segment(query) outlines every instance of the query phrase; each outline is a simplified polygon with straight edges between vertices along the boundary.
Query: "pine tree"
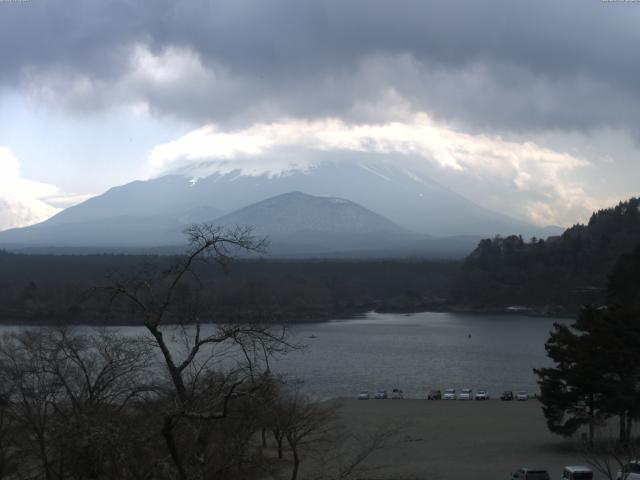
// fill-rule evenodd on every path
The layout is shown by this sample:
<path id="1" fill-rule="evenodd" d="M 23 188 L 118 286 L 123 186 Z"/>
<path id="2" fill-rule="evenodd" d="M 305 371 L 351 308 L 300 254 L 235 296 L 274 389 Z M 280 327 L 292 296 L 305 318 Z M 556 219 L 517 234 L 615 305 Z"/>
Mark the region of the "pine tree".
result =
<path id="1" fill-rule="evenodd" d="M 580 427 L 588 426 L 592 441 L 595 426 L 604 419 L 614 416 L 619 417 L 619 440 L 623 443 L 629 442 L 633 423 L 640 415 L 640 247 L 631 255 L 624 255 L 618 261 L 609 278 L 606 307 L 584 306 L 575 323 L 569 327 L 556 323 L 546 346 L 547 354 L 554 363 L 554 367 L 533 370 L 538 375 L 544 414 L 551 432 L 571 437 Z"/>
<path id="2" fill-rule="evenodd" d="M 589 329 L 601 321 L 601 314 L 593 305 L 582 309 L 575 324 L 570 327 L 556 323 L 548 341 L 545 346 L 548 355 L 557 366 L 533 370 L 539 377 L 538 381 L 541 391 L 540 400 L 543 405 L 543 411 L 550 431 L 565 436 L 571 436 L 584 426 L 589 428 L 589 441 L 593 441 L 595 427 L 609 416 L 604 403 L 607 389 L 603 381 L 604 366 L 600 360 L 601 346 L 589 333 Z"/>

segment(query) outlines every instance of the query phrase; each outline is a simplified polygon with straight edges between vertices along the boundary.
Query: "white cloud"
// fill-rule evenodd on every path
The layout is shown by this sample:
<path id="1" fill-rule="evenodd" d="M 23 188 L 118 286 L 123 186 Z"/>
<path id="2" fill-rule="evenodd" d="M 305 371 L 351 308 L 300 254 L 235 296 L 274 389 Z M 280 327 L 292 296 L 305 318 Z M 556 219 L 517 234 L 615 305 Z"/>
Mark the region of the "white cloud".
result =
<path id="1" fill-rule="evenodd" d="M 60 209 L 49 205 L 45 200 L 49 197 L 59 194 L 58 190 L 55 186 L 22 178 L 20 174 L 20 163 L 9 148 L 0 145 L 0 230 L 30 225 L 43 221 L 57 213 Z"/>
<path id="2" fill-rule="evenodd" d="M 521 214 L 540 224 L 564 222 L 563 212 L 578 205 L 582 208 L 589 208 L 588 196 L 581 186 L 568 180 L 564 175 L 574 170 L 590 166 L 587 161 L 574 155 L 549 149 L 532 142 L 519 142 L 504 140 L 501 136 L 465 133 L 436 121 L 425 113 L 418 113 L 402 121 L 382 123 L 350 123 L 334 118 L 311 121 L 289 119 L 273 123 L 259 123 L 245 129 L 225 131 L 212 124 L 201 127 L 174 141 L 156 146 L 149 155 L 149 163 L 159 171 L 182 167 L 202 160 L 215 160 L 214 167 L 219 171 L 243 170 L 247 174 L 281 173 L 291 169 L 308 168 L 303 155 L 297 158 L 294 163 L 288 163 L 287 156 L 276 162 L 264 160 L 265 154 L 282 149 L 294 148 L 326 152 L 350 152 L 379 154 L 380 162 L 400 162 L 408 167 L 436 169 L 453 184 L 460 183 L 460 179 L 476 185 L 486 185 L 486 195 L 499 190 L 509 197 L 519 197 Z"/>

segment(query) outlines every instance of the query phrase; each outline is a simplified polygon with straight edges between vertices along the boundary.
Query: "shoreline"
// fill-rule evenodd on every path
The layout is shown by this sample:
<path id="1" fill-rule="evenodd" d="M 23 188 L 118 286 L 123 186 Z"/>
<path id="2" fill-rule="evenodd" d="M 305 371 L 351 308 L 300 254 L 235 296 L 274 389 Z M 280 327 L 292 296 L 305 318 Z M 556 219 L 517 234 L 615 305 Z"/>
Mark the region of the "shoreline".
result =
<path id="1" fill-rule="evenodd" d="M 347 309 L 330 314 L 326 313 L 311 315 L 304 313 L 287 315 L 280 318 L 276 317 L 269 320 L 260 322 L 258 315 L 232 318 L 224 317 L 219 321 L 201 322 L 202 325 L 209 325 L 239 323 L 256 323 L 280 325 L 285 324 L 291 325 L 329 322 L 338 319 L 342 320 L 361 317 L 371 313 L 384 314 L 454 313 L 472 315 L 513 315 L 527 317 L 556 318 L 569 319 L 575 318 L 578 312 L 566 311 L 550 311 L 533 308 L 525 310 L 508 310 L 508 307 L 498 308 L 471 308 L 459 306 L 436 308 L 383 308 Z M 68 326 L 103 327 L 130 327 L 141 326 L 143 323 L 133 322 L 121 322 L 115 321 L 106 323 L 100 322 L 94 322 L 70 321 L 58 318 L 50 321 L 35 321 L 31 318 L 17 319 L 0 317 L 0 326 L 28 326 L 32 327 L 43 326 Z M 168 323 L 165 325 L 178 325 L 178 323 Z"/>
<path id="2" fill-rule="evenodd" d="M 454 308 L 423 309 L 419 308 L 393 309 L 380 308 L 357 310 L 349 310 L 330 315 L 326 314 L 309 316 L 301 315 L 296 316 L 292 315 L 277 319 L 273 318 L 267 321 L 260 321 L 258 316 L 252 318 L 226 318 L 219 321 L 204 321 L 199 323 L 203 325 L 220 325 L 234 323 L 255 323 L 279 325 L 302 325 L 312 323 L 323 323 L 335 320 L 345 320 L 362 317 L 371 313 L 396 315 L 426 313 L 458 313 L 472 316 L 489 315 L 496 315 L 570 319 L 575 318 L 578 312 L 550 312 L 534 310 L 520 311 L 513 311 L 495 308 L 480 309 Z M 71 321 L 60 319 L 49 321 L 36 321 L 31 318 L 27 319 L 5 318 L 0 317 L 0 325 L 7 327 L 54 327 L 58 326 L 99 327 L 135 327 L 143 325 L 138 322 L 93 322 Z M 180 325 L 177 323 L 167 323 L 164 325 Z M 195 325 L 195 323 L 188 323 L 187 325 Z"/>

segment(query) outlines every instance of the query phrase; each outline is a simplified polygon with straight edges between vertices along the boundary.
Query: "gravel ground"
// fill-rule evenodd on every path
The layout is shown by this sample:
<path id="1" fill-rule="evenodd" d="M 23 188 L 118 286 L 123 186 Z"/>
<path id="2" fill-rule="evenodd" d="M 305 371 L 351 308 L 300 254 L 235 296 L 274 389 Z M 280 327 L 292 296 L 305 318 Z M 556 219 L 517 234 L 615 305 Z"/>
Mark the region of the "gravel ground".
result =
<path id="1" fill-rule="evenodd" d="M 562 469 L 566 465 L 584 464 L 584 460 L 575 448 L 575 441 L 564 439 L 550 433 L 547 429 L 539 402 L 533 399 L 525 402 L 477 401 L 376 400 L 357 401 L 348 399 L 344 401 L 340 410 L 342 422 L 348 430 L 355 431 L 383 424 L 406 424 L 405 428 L 399 436 L 397 443 L 375 453 L 370 463 L 381 467 L 378 476 L 389 478 L 411 478 L 453 480 L 472 479 L 510 479 L 510 473 L 520 466 L 542 467 L 549 471 L 552 480 L 561 478 Z"/>

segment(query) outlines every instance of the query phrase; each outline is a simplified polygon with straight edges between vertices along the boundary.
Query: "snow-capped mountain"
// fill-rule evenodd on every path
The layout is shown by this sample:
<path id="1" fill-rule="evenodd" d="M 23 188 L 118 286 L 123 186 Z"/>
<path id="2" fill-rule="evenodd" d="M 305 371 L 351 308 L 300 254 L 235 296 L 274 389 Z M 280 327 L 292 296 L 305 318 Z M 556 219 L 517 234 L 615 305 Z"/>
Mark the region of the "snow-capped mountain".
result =
<path id="1" fill-rule="evenodd" d="M 103 194 L 63 211 L 46 221 L 31 227 L 0 232 L 0 245 L 39 246 L 78 246 L 87 247 L 176 245 L 182 243 L 184 227 L 191 222 L 214 221 L 227 224 L 236 223 L 256 225 L 262 232 L 283 237 L 308 231 L 345 235 L 369 235 L 375 225 L 386 231 L 387 235 L 414 234 L 446 237 L 475 238 L 500 234 L 540 235 L 544 231 L 530 224 L 481 207 L 441 185 L 406 169 L 362 163 L 323 163 L 315 166 L 274 175 L 270 174 L 252 175 L 237 171 L 213 174 L 203 178 L 190 174 L 173 174 L 145 181 L 137 181 L 111 189 Z M 353 246 L 366 247 L 360 238 Z"/>
<path id="2" fill-rule="evenodd" d="M 192 170 L 186 175 L 169 175 L 146 181 L 137 181 L 111 189 L 104 194 L 65 210 L 45 223 L 58 224 L 126 215 L 146 215 L 178 218 L 188 211 L 202 207 L 210 207 L 228 213 L 248 205 L 286 192 L 299 191 L 312 195 L 346 198 L 382 215 L 405 228 L 422 233 L 441 236 L 467 234 L 484 235 L 536 232 L 536 227 L 526 222 L 483 208 L 430 179 L 405 169 L 372 164 L 334 163 L 327 162 L 304 170 L 293 170 L 277 175 L 264 174 L 253 175 L 235 171 L 224 174 L 215 173 L 196 180 L 190 177 Z"/>

